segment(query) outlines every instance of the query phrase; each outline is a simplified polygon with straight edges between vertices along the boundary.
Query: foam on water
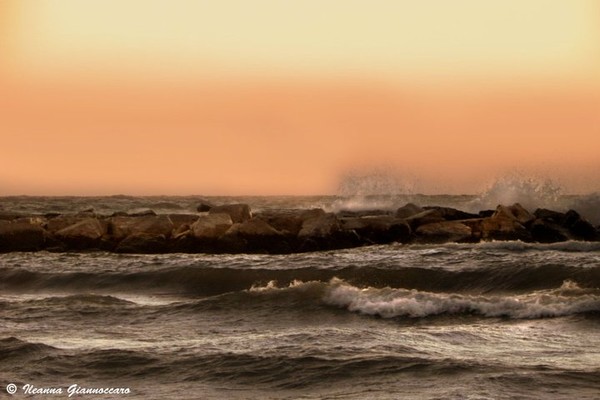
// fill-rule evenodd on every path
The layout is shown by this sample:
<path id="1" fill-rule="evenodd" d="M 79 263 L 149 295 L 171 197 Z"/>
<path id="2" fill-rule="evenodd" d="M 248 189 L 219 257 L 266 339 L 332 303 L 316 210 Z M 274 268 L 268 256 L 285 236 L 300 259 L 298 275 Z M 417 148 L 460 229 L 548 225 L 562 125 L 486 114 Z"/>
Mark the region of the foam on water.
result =
<path id="1" fill-rule="evenodd" d="M 415 290 L 384 288 L 358 288 L 339 280 L 332 280 L 331 286 L 324 299 L 326 303 L 346 308 L 350 311 L 387 318 L 400 317 L 425 317 L 442 314 L 476 314 L 488 317 L 531 318 L 556 317 L 589 312 L 600 312 L 600 290 L 579 289 L 576 283 L 566 280 L 558 290 L 538 291 L 524 295 L 502 296 L 475 296 L 456 294 L 423 292 Z"/>

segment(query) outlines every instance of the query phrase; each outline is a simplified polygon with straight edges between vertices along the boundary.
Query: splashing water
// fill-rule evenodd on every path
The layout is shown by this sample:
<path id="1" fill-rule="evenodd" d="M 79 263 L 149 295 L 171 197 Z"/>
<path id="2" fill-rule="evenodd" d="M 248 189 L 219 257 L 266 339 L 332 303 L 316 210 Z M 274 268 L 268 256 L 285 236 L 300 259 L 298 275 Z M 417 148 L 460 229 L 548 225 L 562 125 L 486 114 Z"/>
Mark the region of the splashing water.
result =
<path id="1" fill-rule="evenodd" d="M 550 179 L 544 179 L 518 174 L 511 174 L 497 179 L 479 196 L 474 200 L 470 206 L 471 210 L 491 209 L 495 208 L 498 204 L 508 205 L 519 203 L 524 207 L 532 211 L 538 208 L 565 209 L 565 206 L 561 200 L 562 194 L 562 187 Z"/>

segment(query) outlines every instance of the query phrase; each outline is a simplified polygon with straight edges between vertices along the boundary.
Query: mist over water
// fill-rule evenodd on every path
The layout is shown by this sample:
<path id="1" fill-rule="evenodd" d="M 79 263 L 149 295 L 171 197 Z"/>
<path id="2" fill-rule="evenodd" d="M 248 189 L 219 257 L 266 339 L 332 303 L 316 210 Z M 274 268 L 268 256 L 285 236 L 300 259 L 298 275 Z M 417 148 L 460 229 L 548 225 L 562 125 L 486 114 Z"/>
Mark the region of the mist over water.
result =
<path id="1" fill-rule="evenodd" d="M 518 172 L 510 172 L 492 179 L 476 193 L 466 193 L 462 195 L 449 195 L 444 193 L 424 194 L 420 190 L 428 185 L 410 173 L 403 177 L 401 172 L 392 168 L 380 168 L 375 170 L 355 171 L 344 174 L 340 178 L 337 192 L 340 197 L 330 207 L 332 211 L 377 209 L 390 210 L 411 202 L 424 206 L 432 205 L 454 207 L 474 213 L 483 210 L 494 209 L 499 205 L 511 205 L 517 202 L 532 212 L 539 208 L 545 208 L 563 212 L 573 208 L 594 224 L 600 224 L 600 192 L 575 195 L 570 194 L 559 182 L 549 177 Z"/>

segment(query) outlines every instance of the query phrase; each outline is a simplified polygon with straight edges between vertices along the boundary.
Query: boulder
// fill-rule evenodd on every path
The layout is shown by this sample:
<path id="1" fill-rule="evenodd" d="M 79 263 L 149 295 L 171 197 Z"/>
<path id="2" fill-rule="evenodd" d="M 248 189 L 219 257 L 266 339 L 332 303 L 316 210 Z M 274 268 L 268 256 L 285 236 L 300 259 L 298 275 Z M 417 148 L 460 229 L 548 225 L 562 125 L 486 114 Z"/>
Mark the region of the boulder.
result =
<path id="1" fill-rule="evenodd" d="M 241 223 L 246 221 L 252 218 L 251 211 L 249 205 L 245 204 L 229 204 L 227 205 L 215 206 L 210 209 L 209 214 L 228 214 L 231 218 L 234 223 Z"/>
<path id="2" fill-rule="evenodd" d="M 529 227 L 533 240 L 542 243 L 552 243 L 570 240 L 571 236 L 568 230 L 550 219 L 546 219 L 538 218 L 531 223 Z"/>
<path id="3" fill-rule="evenodd" d="M 314 213 L 314 216 L 310 215 L 305 219 L 303 221 L 301 229 L 298 234 L 298 238 L 325 238 L 340 230 L 340 226 L 338 218 L 333 213 Z"/>
<path id="4" fill-rule="evenodd" d="M 255 218 L 241 223 L 234 223 L 219 240 L 223 250 L 230 252 L 269 253 L 284 253 L 292 251 L 290 246 L 286 240 L 286 236 L 281 232 L 275 229 L 264 220 Z"/>
<path id="5" fill-rule="evenodd" d="M 402 207 L 399 208 L 396 212 L 396 217 L 405 219 L 423 212 L 426 210 L 412 203 L 408 203 Z"/>
<path id="6" fill-rule="evenodd" d="M 191 233 L 194 238 L 202 240 L 210 240 L 217 239 L 223 235 L 233 224 L 231 216 L 226 213 L 211 213 L 211 214 L 199 217 L 195 223 L 191 225 Z"/>
<path id="7" fill-rule="evenodd" d="M 459 221 L 444 221 L 442 222 L 436 222 L 422 225 L 416 230 L 417 242 L 424 243 L 442 243 L 455 242 L 460 243 L 473 241 L 472 230 L 470 227 Z"/>
<path id="8" fill-rule="evenodd" d="M 360 238 L 362 242 L 370 244 L 375 243 L 381 244 L 395 242 L 399 242 L 404 243 L 409 241 L 411 233 L 411 228 L 405 220 L 392 216 L 373 216 L 371 217 L 362 217 L 344 218 L 340 219 L 341 229 L 347 231 L 351 230 L 355 231 Z"/>
<path id="9" fill-rule="evenodd" d="M 205 200 L 201 200 L 199 204 L 198 204 L 196 208 L 198 212 L 209 212 L 211 208 L 215 207 L 213 206 L 215 205 Z"/>
<path id="10" fill-rule="evenodd" d="M 148 215 L 149 216 L 135 217 L 130 216 L 124 217 L 114 217 L 110 218 L 108 232 L 114 240 L 119 241 L 131 235 L 143 234 L 156 235 L 162 235 L 169 238 L 174 228 L 174 225 L 169 216 L 165 215 L 156 216 Z"/>
<path id="11" fill-rule="evenodd" d="M 468 213 L 460 210 L 448 207 L 431 206 L 429 207 L 424 207 L 425 210 L 436 210 L 443 219 L 448 221 L 452 221 L 470 219 L 478 218 L 481 217 L 477 214 Z"/>
<path id="12" fill-rule="evenodd" d="M 546 209 L 539 208 L 535 210 L 534 215 L 537 219 L 540 219 L 544 221 L 552 222 L 558 224 L 562 224 L 565 218 L 565 213 L 555 211 Z"/>
<path id="13" fill-rule="evenodd" d="M 73 225 L 67 227 L 56 232 L 55 237 L 67 245 L 70 249 L 78 249 L 97 248 L 102 237 L 106 232 L 103 226 L 97 218 L 87 218 Z"/>
<path id="14" fill-rule="evenodd" d="M 431 223 L 446 221 L 439 210 L 426 210 L 422 212 L 409 217 L 404 220 L 410 225 L 412 230 L 415 231 L 419 226 Z"/>
<path id="15" fill-rule="evenodd" d="M 159 234 L 139 233 L 135 233 L 128 236 L 117 245 L 115 252 L 120 253 L 128 253 L 151 254 L 163 253 L 167 251 L 167 238 L 163 235 Z"/>
<path id="16" fill-rule="evenodd" d="M 534 221 L 536 217 L 530 213 L 523 207 L 518 203 L 516 203 L 511 206 L 507 206 L 499 205 L 496 210 L 493 216 L 512 219 L 515 220 L 524 226 Z"/>
<path id="17" fill-rule="evenodd" d="M 198 220 L 199 216 L 195 214 L 169 214 L 168 216 L 173 225 L 173 231 L 180 230 L 180 226 L 190 226 Z"/>
<path id="18" fill-rule="evenodd" d="M 593 241 L 598 240 L 597 232 L 593 225 L 589 222 L 580 216 L 577 212 L 573 210 L 569 210 L 565 215 L 563 222 L 563 226 L 566 227 L 575 238 L 580 240 Z"/>
<path id="19" fill-rule="evenodd" d="M 156 216 L 157 214 L 154 210 L 150 209 L 141 209 L 143 210 L 139 210 L 128 213 L 129 216 L 135 217 L 152 216 Z"/>
<path id="20" fill-rule="evenodd" d="M 394 215 L 395 213 L 393 211 L 377 209 L 373 209 L 369 210 L 340 210 L 335 214 L 340 218 L 360 217 L 377 216 Z"/>
<path id="21" fill-rule="evenodd" d="M 80 222 L 90 218 L 90 217 L 78 215 L 61 215 L 49 219 L 46 224 L 46 230 L 52 234 L 57 232 L 63 229 L 76 224 Z"/>
<path id="22" fill-rule="evenodd" d="M 525 227 L 517 218 L 524 221 L 525 220 L 524 216 L 519 214 L 520 210 L 515 208 L 516 215 L 510 208 L 500 205 L 499 205 L 492 216 L 481 220 L 479 230 L 482 240 L 516 240 L 531 241 L 531 235 Z"/>
<path id="23" fill-rule="evenodd" d="M 302 227 L 304 219 L 302 210 L 272 210 L 264 211 L 255 215 L 254 217 L 263 220 L 275 229 L 285 235 L 292 236 L 297 236 Z"/>
<path id="24" fill-rule="evenodd" d="M 45 230 L 37 224 L 32 224 L 25 222 L 16 222 L 0 221 L 0 252 L 21 251 L 35 251 L 43 249 L 45 244 Z"/>

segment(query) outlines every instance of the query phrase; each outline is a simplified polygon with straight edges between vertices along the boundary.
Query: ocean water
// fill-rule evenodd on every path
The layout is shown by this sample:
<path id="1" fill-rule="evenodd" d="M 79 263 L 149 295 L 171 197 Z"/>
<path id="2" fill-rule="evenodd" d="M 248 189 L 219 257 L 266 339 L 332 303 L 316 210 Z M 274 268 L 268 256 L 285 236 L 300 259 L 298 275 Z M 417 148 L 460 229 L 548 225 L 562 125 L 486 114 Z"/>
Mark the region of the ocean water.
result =
<path id="1" fill-rule="evenodd" d="M 600 399 L 600 243 L 569 242 L 545 245 L 516 242 L 493 242 L 477 244 L 415 245 L 395 244 L 334 251 L 286 255 L 210 255 L 198 254 L 124 255 L 104 253 L 10 253 L 0 255 L 0 391 L 12 382 L 18 388 L 13 398 L 68 398 L 67 388 L 128 388 L 129 394 L 74 396 L 80 398 L 335 399 Z M 196 198 L 11 198 L 0 201 L 4 211 L 41 212 L 92 207 L 106 212 L 155 206 L 187 212 L 194 208 Z M 371 199 L 325 197 L 321 198 L 265 198 L 241 199 L 262 208 L 299 207 L 372 207 Z M 62 388 L 63 394 L 23 393 L 26 384 L 39 390 Z M 474 198 L 449 195 L 446 204 L 466 204 Z M 381 204 L 399 199 L 375 198 Z M 441 201 L 439 197 L 426 199 L 431 204 Z"/>

